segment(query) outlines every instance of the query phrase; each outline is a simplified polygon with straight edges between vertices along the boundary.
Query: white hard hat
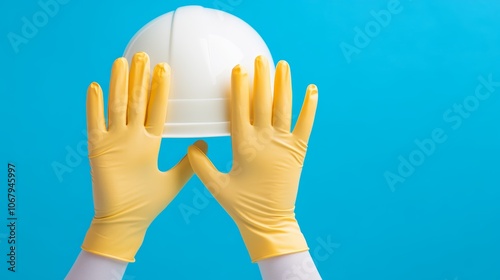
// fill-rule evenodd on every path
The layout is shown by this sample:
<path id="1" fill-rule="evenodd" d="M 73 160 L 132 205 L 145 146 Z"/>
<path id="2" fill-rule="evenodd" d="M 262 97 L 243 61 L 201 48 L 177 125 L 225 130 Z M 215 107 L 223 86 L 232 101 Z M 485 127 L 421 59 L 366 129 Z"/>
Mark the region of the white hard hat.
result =
<path id="1" fill-rule="evenodd" d="M 171 66 L 172 76 L 166 121 L 162 137 L 196 137 L 225 136 L 230 134 L 229 115 L 229 101 L 231 74 L 232 68 L 238 64 L 242 65 L 249 73 L 249 77 L 253 80 L 254 59 L 261 54 L 269 60 L 272 78 L 274 75 L 274 63 L 268 47 L 258 33 L 244 21 L 232 15 L 222 11 L 195 6 L 185 6 L 163 15 L 151 21 L 138 31 L 128 44 L 124 55 L 130 62 L 133 55 L 137 52 L 143 51 L 149 55 L 152 69 L 157 63 L 166 62 Z"/>

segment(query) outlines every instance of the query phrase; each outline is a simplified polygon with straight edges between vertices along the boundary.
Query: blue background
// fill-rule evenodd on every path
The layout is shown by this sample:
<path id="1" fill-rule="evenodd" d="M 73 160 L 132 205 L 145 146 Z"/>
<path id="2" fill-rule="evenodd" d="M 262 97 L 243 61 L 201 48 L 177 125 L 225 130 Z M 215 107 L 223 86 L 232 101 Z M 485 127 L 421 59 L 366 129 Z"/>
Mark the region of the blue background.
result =
<path id="1" fill-rule="evenodd" d="M 343 43 L 355 46 L 356 27 L 363 29 L 374 20 L 372 13 L 387 8 L 389 0 L 365 1 L 277 1 L 221 0 L 227 10 L 251 24 L 268 43 L 275 60 L 286 59 L 292 66 L 295 96 L 293 113 L 297 117 L 307 83 L 316 83 L 320 90 L 320 104 L 300 186 L 296 212 L 323 279 L 446 280 L 500 280 L 500 109 L 500 87 L 475 105 L 473 97 L 481 75 L 500 82 L 500 4 L 496 1 L 447 1 L 401 0 L 399 10 L 385 27 L 371 30 L 372 39 L 348 57 L 339 46 Z M 62 279 L 73 263 L 93 214 L 89 165 L 85 154 L 77 151 L 85 142 L 85 94 L 87 85 L 95 80 L 107 89 L 112 61 L 121 55 L 128 41 L 136 31 L 153 18 L 183 5 L 196 4 L 212 8 L 221 5 L 213 1 L 73 1 L 65 4 L 16 54 L 6 35 L 10 32 L 21 34 L 22 17 L 30 18 L 41 9 L 36 1 L 4 1 L 0 4 L 1 30 L 1 164 L 16 163 L 18 179 L 18 273 L 9 273 L 5 262 L 7 229 L 0 226 L 0 279 Z M 258 266 L 252 264 L 235 225 L 213 198 L 201 199 L 203 207 L 186 222 L 179 209 L 182 204 L 193 207 L 197 192 L 204 192 L 204 186 L 194 177 L 175 200 L 152 224 L 134 265 L 130 264 L 124 279 L 259 279 Z M 419 149 L 414 141 L 429 138 L 435 129 L 442 129 L 447 136 L 404 181 L 390 187 L 384 175 L 387 171 L 398 175 L 399 156 L 407 159 Z M 162 145 L 160 167 L 165 170 L 182 156 L 193 139 L 164 140 Z M 210 155 L 221 170 L 231 160 L 230 141 L 228 137 L 209 139 Z M 456 112 L 453 123 L 443 117 L 446 112 L 464 101 L 475 106 L 459 125 Z M 2 183 L 0 194 L 0 224 L 6 223 L 6 183 Z M 316 255 L 314 250 L 329 238 L 337 244 L 333 252 Z M 58 179 L 52 167 L 53 161 L 67 165 L 71 170 Z"/>

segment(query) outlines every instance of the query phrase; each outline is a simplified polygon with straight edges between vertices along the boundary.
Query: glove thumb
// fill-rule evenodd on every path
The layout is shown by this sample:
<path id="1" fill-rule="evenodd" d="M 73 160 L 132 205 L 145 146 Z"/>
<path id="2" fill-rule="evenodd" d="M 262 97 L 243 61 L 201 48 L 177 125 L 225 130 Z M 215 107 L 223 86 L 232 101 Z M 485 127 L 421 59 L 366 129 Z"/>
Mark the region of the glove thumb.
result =
<path id="1" fill-rule="evenodd" d="M 166 185 L 173 191 L 177 194 L 193 175 L 193 170 L 189 160 L 188 156 L 186 155 L 170 170 L 165 173 L 165 180 L 167 181 Z M 197 147 L 202 153 L 206 153 L 207 149 L 207 144 L 201 140 L 197 140 L 191 147 Z"/>
<path id="2" fill-rule="evenodd" d="M 197 146 L 192 145 L 188 149 L 188 157 L 191 165 L 193 169 L 196 174 L 211 193 L 215 196 L 219 193 L 219 189 L 227 180 L 227 175 L 220 172 L 218 170 L 211 161 L 202 150 Z"/>

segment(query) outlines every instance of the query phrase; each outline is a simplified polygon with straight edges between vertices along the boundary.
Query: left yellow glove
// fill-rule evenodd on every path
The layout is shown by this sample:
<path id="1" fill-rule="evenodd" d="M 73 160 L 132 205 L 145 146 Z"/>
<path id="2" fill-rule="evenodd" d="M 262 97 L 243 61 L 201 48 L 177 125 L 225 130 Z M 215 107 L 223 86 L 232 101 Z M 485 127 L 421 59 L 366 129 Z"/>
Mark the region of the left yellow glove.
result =
<path id="1" fill-rule="evenodd" d="M 98 83 L 93 83 L 89 86 L 87 96 L 87 123 L 89 139 L 89 155 L 92 179 L 95 214 L 82 246 L 83 250 L 100 255 L 128 262 L 135 262 L 134 257 L 142 243 L 147 229 L 156 216 L 168 205 L 193 174 L 188 158 L 184 157 L 177 165 L 167 172 L 158 171 L 157 163 L 162 131 L 165 121 L 170 79 L 170 67 L 165 63 L 156 65 L 150 84 L 150 63 L 147 53 L 137 53 L 133 58 L 129 75 L 127 60 L 121 57 L 114 62 L 111 77 L 108 110 L 108 128 L 105 123 L 102 91 Z M 199 148 L 206 151 L 206 144 L 200 141 L 194 144 Z"/>

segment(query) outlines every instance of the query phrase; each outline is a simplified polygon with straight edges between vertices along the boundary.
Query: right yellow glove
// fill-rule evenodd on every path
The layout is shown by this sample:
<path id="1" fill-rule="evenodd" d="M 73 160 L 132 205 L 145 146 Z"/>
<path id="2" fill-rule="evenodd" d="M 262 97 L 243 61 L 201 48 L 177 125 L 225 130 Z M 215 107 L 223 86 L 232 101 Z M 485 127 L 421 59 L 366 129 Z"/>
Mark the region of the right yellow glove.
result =
<path id="1" fill-rule="evenodd" d="M 194 173 L 186 156 L 177 165 L 165 173 L 158 169 L 158 156 L 167 109 L 167 103 L 170 84 L 170 67 L 163 62 L 156 66 L 151 80 L 149 56 L 145 53 L 138 53 L 133 56 L 130 72 L 126 58 L 119 58 L 114 62 L 111 76 L 108 109 L 108 127 L 105 122 L 103 95 L 101 87 L 96 83 L 92 83 L 88 90 L 87 101 L 87 117 L 89 140 L 89 155 L 91 170 L 95 215 L 82 245 L 82 249 L 95 254 L 128 262 L 134 262 L 136 254 L 143 242 L 147 229 L 156 217 L 173 199 Z M 206 145 L 202 142 L 196 142 L 200 149 L 205 149 Z"/>
<path id="2" fill-rule="evenodd" d="M 231 113 L 231 129 L 233 153 L 233 168 L 228 174 L 220 173 L 201 150 L 193 146 L 189 147 L 188 156 L 193 169 L 217 200 L 233 219 L 239 229 L 253 262 L 276 256 L 309 250 L 296 220 L 294 211 L 297 192 L 308 141 L 314 120 L 318 97 L 316 85 L 308 86 L 303 106 L 293 133 L 290 132 L 292 99 L 291 94 L 291 79 L 289 65 L 283 61 L 278 64 L 275 78 L 274 101 L 271 93 L 269 64 L 264 57 L 258 57 L 255 62 L 254 94 L 250 98 L 248 75 L 239 65 L 234 68 L 232 74 Z"/>

